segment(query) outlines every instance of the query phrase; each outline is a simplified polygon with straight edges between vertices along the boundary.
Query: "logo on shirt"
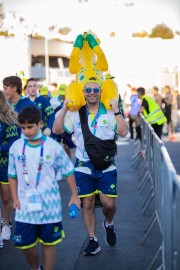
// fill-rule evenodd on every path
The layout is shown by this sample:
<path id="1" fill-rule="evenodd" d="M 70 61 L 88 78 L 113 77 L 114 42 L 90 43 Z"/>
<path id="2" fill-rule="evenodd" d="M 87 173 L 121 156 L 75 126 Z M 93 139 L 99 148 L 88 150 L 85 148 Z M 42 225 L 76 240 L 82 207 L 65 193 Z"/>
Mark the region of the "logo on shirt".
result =
<path id="1" fill-rule="evenodd" d="M 49 160 L 51 156 L 50 155 L 46 155 L 46 160 Z"/>
<path id="2" fill-rule="evenodd" d="M 105 118 L 102 122 L 104 125 L 108 124 L 108 122 Z"/>

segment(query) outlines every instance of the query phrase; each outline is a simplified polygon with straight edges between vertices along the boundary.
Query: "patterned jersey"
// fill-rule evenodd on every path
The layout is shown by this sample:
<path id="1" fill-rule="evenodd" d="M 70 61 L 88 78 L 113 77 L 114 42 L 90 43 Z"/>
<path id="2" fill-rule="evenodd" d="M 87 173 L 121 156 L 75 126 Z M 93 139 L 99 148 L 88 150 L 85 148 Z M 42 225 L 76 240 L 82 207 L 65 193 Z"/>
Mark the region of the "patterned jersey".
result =
<path id="1" fill-rule="evenodd" d="M 13 142 L 19 138 L 18 131 L 18 129 L 16 125 L 14 124 L 8 125 L 2 122 L 0 122 L 0 168 L 7 167 L 8 163 L 9 149 Z"/>
<path id="2" fill-rule="evenodd" d="M 18 197 L 21 205 L 20 210 L 16 209 L 15 220 L 26 223 L 37 224 L 53 223 L 58 222 L 62 220 L 61 207 L 61 199 L 60 195 L 59 188 L 55 175 L 55 169 L 59 171 L 64 178 L 74 173 L 74 167 L 71 161 L 59 143 L 58 143 L 53 139 L 43 135 L 45 141 L 44 146 L 43 162 L 39 184 L 36 190 L 36 178 L 37 174 L 41 148 L 40 144 L 34 146 L 27 143 L 25 150 L 26 166 L 30 183 L 31 184 L 27 185 L 23 174 L 22 153 L 23 146 L 25 141 L 21 138 L 14 142 L 10 149 L 9 155 L 8 176 L 12 178 L 17 178 L 18 188 L 17 187 Z M 27 212 L 27 204 L 26 195 L 29 190 L 35 190 L 42 195 L 42 211 L 36 212 Z"/>
<path id="3" fill-rule="evenodd" d="M 38 94 L 35 99 L 34 102 L 39 109 L 41 110 L 43 123 L 44 123 L 43 127 L 43 131 L 46 128 L 50 128 L 52 131 L 52 128 L 54 120 L 54 111 L 50 103 L 50 100 L 47 98 L 43 96 Z"/>

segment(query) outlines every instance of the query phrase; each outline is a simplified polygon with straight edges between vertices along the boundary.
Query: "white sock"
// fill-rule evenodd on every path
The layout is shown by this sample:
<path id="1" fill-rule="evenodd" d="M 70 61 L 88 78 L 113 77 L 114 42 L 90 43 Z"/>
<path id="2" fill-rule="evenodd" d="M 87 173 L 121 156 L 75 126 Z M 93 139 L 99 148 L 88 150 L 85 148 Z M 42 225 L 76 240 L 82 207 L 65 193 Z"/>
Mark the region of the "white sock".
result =
<path id="1" fill-rule="evenodd" d="M 108 227 L 114 225 L 113 220 L 109 225 L 106 221 L 105 223 L 105 226 Z"/>
<path id="2" fill-rule="evenodd" d="M 97 238 L 95 236 L 93 237 L 89 237 L 89 240 L 93 240 L 97 242 Z"/>

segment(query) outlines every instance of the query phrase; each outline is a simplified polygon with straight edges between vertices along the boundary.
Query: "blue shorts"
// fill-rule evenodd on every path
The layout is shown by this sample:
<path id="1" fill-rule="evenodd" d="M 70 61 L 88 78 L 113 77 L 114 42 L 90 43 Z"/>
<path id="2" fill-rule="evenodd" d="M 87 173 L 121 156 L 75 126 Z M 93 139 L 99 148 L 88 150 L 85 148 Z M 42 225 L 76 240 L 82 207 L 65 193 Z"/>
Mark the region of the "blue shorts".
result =
<path id="1" fill-rule="evenodd" d="M 8 166 L 3 166 L 5 167 L 1 167 L 0 170 L 0 183 L 3 184 L 9 184 L 8 179 Z"/>
<path id="2" fill-rule="evenodd" d="M 36 224 L 32 224 L 20 222 L 16 222 L 16 226 L 13 239 L 17 248 L 23 249 L 27 249 L 35 246 L 39 242 L 45 245 L 49 245 L 50 246 L 55 245 L 60 242 L 61 242 L 63 237 L 65 237 L 64 232 L 62 226 L 62 222 L 53 223 L 47 224 L 39 224 L 41 225 Z"/>
<path id="3" fill-rule="evenodd" d="M 94 169 L 94 167 L 91 162 L 82 163 L 81 161 L 81 166 L 83 167 L 87 167 L 92 170 L 90 171 L 93 173 L 89 174 L 83 172 L 75 171 L 74 173 L 78 191 L 78 196 L 81 198 L 85 197 L 101 192 L 106 195 L 110 197 L 117 197 L 117 170 L 115 169 L 111 171 L 105 172 L 100 171 L 96 169 Z M 79 166 L 78 165 L 79 160 L 76 160 L 75 168 Z"/>

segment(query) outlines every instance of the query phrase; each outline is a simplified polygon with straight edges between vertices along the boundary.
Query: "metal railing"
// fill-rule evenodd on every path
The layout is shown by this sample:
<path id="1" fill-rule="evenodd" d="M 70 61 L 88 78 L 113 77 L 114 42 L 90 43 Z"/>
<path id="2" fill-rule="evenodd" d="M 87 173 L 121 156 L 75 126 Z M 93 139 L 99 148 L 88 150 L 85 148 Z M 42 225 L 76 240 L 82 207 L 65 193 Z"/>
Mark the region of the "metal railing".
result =
<path id="1" fill-rule="evenodd" d="M 131 165 L 137 168 L 139 172 L 138 174 L 138 178 L 140 182 L 139 186 L 141 194 L 148 183 L 149 191 L 142 206 L 143 208 L 142 214 L 144 214 L 153 199 L 155 200 L 155 207 L 154 212 L 149 222 L 145 231 L 145 234 L 141 242 L 143 245 L 156 221 L 158 222 L 162 236 L 162 242 L 147 270 L 152 270 L 158 257 L 162 254 L 162 262 L 161 269 L 168 270 L 180 270 L 180 177 L 177 173 L 172 163 L 166 148 L 163 143 L 156 134 L 153 129 L 145 119 L 141 113 L 140 117 L 142 141 L 140 150 L 133 158 Z"/>

